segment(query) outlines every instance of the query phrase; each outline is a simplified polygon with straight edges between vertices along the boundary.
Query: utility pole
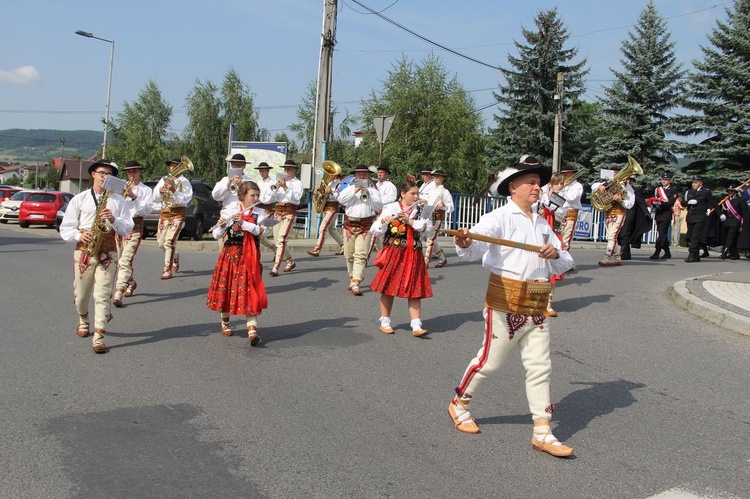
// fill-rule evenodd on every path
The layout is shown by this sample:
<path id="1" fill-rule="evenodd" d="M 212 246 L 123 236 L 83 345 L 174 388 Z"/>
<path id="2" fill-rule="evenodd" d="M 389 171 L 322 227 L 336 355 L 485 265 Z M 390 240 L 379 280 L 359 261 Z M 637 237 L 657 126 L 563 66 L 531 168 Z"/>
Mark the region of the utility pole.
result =
<path id="1" fill-rule="evenodd" d="M 557 75 L 556 88 L 554 96 L 554 99 L 557 105 L 554 130 L 554 140 L 552 164 L 552 169 L 554 173 L 560 173 L 561 169 L 561 145 L 562 123 L 563 97 L 564 88 L 563 81 L 563 73 L 558 71 Z"/>
<path id="2" fill-rule="evenodd" d="M 65 137 L 63 137 L 58 140 L 60 141 L 62 146 L 61 159 L 60 172 L 59 170 L 60 175 L 63 171 L 64 163 L 65 156 L 64 155 Z M 58 173 L 58 180 L 61 180 L 61 177 Z M 53 160 L 53 168 L 54 166 L 54 158 Z M 80 186 L 79 188 L 79 193 L 80 191 Z"/>
<path id="3" fill-rule="evenodd" d="M 332 135 L 331 106 L 332 67 L 334 47 L 336 42 L 335 36 L 336 30 L 337 0 L 324 0 L 324 10 L 318 78 L 317 82 L 316 111 L 314 130 L 312 177 L 313 185 L 308 187 L 313 188 L 318 185 L 316 171 L 326 158 L 326 144 Z M 317 213 L 311 208 L 310 221 L 317 220 Z M 310 230 L 311 234 L 317 232 Z"/>

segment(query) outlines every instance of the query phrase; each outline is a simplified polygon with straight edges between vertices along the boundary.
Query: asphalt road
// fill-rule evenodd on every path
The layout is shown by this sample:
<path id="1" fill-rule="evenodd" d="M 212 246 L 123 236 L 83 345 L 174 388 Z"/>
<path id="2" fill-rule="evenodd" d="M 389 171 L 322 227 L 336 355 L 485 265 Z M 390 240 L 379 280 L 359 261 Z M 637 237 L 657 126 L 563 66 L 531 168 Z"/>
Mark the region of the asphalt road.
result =
<path id="1" fill-rule="evenodd" d="M 377 331 L 378 295 L 367 290 L 362 298 L 349 294 L 343 260 L 331 254 L 315 259 L 299 251 L 296 271 L 266 280 L 271 308 L 260 317 L 261 346 L 251 349 L 245 335 L 222 337 L 218 315 L 205 308 L 205 296 L 217 254 L 213 251 L 182 251 L 181 270 L 173 280 L 160 281 L 161 252 L 151 244 L 143 245 L 136 259 L 137 290 L 109 325 L 107 355 L 93 354 L 90 340 L 75 336 L 76 315 L 72 302 L 72 245 L 62 242 L 52 229 L 1 226 L 0 348 L 0 498 L 78 497 L 465 497 L 646 498 L 677 489 L 706 497 L 750 497 L 750 399 L 747 394 L 750 340 L 681 311 L 666 293 L 672 282 L 688 277 L 747 267 L 746 261 L 722 262 L 714 257 L 690 266 L 679 260 L 651 262 L 648 249 L 635 251 L 634 260 L 619 268 L 598 268 L 599 250 L 575 250 L 578 273 L 567 276 L 554 295 L 559 318 L 551 319 L 556 436 L 576 449 L 575 458 L 559 459 L 531 450 L 531 427 L 519 355 L 514 353 L 497 376 L 484 384 L 471 407 L 483 433 L 469 436 L 456 431 L 445 411 L 455 385 L 480 345 L 486 272 L 477 264 L 450 257 L 448 267 L 430 270 L 436 297 L 424 301 L 425 340 L 411 337 L 405 301 L 397 301 L 393 311 L 396 334 L 387 336 Z M 233 326 L 241 331 L 242 320 L 234 317 Z"/>

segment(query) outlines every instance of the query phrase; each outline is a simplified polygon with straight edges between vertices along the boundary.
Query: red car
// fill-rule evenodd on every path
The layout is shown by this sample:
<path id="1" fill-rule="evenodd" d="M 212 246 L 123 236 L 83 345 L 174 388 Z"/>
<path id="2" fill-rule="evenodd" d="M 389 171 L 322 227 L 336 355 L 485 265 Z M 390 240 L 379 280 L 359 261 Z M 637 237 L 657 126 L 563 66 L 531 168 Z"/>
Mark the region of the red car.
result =
<path id="1" fill-rule="evenodd" d="M 20 189 L 14 187 L 4 186 L 0 186 L 0 204 L 7 199 L 8 199 L 14 194 L 20 190 Z"/>
<path id="2" fill-rule="evenodd" d="M 73 194 L 56 191 L 38 191 L 28 194 L 21 204 L 19 212 L 19 225 L 23 228 L 27 228 L 33 224 L 47 225 L 51 227 L 55 226 L 57 212 L 73 198 Z"/>

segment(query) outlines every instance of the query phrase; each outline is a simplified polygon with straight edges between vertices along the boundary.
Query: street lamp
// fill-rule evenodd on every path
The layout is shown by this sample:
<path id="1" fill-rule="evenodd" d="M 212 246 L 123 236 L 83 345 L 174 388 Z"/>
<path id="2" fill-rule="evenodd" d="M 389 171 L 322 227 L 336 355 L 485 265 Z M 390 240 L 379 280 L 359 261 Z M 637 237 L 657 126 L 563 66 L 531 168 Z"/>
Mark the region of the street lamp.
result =
<path id="1" fill-rule="evenodd" d="M 91 38 L 110 43 L 111 45 L 111 49 L 108 84 L 106 108 L 105 115 L 102 154 L 102 158 L 105 158 L 109 117 L 111 88 L 114 48 L 115 43 L 114 40 L 109 40 L 95 36 L 91 33 L 80 30 L 76 30 L 76 34 L 84 37 Z"/>

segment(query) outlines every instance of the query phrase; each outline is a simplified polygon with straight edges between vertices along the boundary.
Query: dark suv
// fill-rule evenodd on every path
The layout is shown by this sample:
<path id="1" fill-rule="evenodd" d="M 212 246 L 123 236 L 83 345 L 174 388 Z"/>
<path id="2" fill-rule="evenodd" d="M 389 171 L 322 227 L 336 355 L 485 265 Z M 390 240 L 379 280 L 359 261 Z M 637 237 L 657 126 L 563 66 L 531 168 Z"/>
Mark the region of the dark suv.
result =
<path id="1" fill-rule="evenodd" d="M 190 181 L 193 191 L 193 198 L 187 207 L 185 223 L 179 237 L 188 237 L 194 240 L 201 240 L 205 232 L 218 222 L 222 207 L 221 203 L 214 200 L 211 194 L 213 188 L 204 181 L 194 179 Z M 154 203 L 153 212 L 144 218 L 144 237 L 153 236 L 157 231 L 161 208 L 160 203 Z M 143 183 L 153 189 L 157 184 L 159 180 L 150 180 Z"/>

